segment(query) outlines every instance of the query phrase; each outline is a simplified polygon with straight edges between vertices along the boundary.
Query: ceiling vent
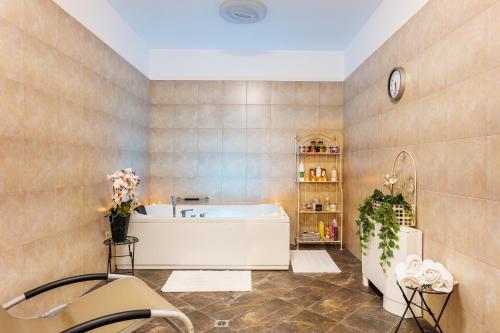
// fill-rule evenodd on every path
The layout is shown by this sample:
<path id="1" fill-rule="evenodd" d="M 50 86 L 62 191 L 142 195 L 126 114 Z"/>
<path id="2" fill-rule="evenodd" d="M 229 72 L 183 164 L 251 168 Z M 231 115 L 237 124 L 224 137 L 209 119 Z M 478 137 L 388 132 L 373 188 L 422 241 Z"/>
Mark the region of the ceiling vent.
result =
<path id="1" fill-rule="evenodd" d="M 261 2 L 257 0 L 225 0 L 220 6 L 220 14 L 226 21 L 239 24 L 250 24 L 258 22 L 263 20 L 267 13 L 267 9 L 266 5 Z"/>

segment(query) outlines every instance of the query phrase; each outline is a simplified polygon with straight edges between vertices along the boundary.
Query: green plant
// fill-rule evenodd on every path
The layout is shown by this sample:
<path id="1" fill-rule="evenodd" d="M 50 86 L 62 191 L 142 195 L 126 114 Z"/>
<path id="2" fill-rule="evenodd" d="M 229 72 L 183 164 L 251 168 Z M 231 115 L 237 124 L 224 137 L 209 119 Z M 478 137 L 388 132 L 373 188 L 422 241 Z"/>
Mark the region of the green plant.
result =
<path id="1" fill-rule="evenodd" d="M 363 202 L 359 207 L 359 216 L 356 222 L 358 229 L 357 233 L 360 239 L 362 254 L 366 256 L 370 239 L 375 236 L 375 222 L 381 226 L 378 232 L 379 242 L 378 247 L 382 252 L 380 256 L 380 264 L 384 271 L 391 265 L 390 259 L 394 257 L 394 250 L 399 249 L 398 240 L 399 242 L 398 233 L 400 228 L 393 205 L 402 205 L 404 209 L 408 214 L 412 214 L 412 208 L 405 200 L 402 194 L 394 195 L 394 187 L 397 182 L 397 178 L 386 175 L 385 186 L 390 190 L 390 194 L 387 195 L 378 189 L 374 190 L 373 194 L 363 200 Z"/>

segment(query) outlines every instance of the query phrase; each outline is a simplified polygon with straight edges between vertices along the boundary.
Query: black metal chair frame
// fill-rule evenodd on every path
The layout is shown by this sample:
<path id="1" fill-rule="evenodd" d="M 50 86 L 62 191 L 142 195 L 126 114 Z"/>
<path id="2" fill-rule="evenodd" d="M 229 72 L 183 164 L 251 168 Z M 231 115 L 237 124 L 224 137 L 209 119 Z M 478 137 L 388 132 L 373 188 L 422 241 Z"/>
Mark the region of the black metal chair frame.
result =
<path id="1" fill-rule="evenodd" d="M 165 310 L 140 309 L 109 314 L 98 318 L 93 319 L 62 331 L 61 333 L 81 333 L 118 322 L 126 321 L 136 319 L 161 318 L 177 318 L 184 322 L 190 333 L 194 332 L 192 324 L 188 318 L 184 314 L 179 311 Z M 51 290 L 67 285 L 88 281 L 104 281 L 115 280 L 129 277 L 125 275 L 102 273 L 97 273 L 74 276 L 51 282 L 28 291 L 23 294 L 18 296 L 6 303 L 2 305 L 3 309 L 7 310 L 24 301 Z M 58 311 L 56 307 L 53 311 Z"/>

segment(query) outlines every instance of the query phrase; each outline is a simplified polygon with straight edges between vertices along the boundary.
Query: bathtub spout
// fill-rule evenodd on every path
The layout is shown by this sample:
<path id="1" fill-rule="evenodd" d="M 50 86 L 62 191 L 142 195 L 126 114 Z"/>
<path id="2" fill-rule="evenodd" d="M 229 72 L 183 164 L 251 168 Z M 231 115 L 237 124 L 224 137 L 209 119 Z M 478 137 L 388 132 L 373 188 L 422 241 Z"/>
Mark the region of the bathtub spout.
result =
<path id="1" fill-rule="evenodd" d="M 172 205 L 173 211 L 173 216 L 175 219 L 176 215 L 176 196 L 172 195 L 171 198 Z"/>
<path id="2" fill-rule="evenodd" d="M 186 210 L 181 210 L 182 217 L 184 218 L 186 217 L 186 213 L 189 212 L 191 212 L 195 210 L 193 209 L 184 209 Z"/>

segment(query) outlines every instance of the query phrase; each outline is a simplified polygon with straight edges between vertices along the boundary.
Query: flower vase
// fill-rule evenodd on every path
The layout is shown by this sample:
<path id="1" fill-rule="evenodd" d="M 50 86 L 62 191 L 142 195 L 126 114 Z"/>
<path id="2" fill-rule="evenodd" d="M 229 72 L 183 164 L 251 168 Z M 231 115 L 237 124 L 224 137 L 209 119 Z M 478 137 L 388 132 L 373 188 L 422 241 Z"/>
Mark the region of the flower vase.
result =
<path id="1" fill-rule="evenodd" d="M 112 236 L 113 242 L 124 242 L 127 236 L 129 223 L 130 219 L 130 215 L 125 216 L 125 217 L 118 215 L 110 215 L 109 217 Z"/>

